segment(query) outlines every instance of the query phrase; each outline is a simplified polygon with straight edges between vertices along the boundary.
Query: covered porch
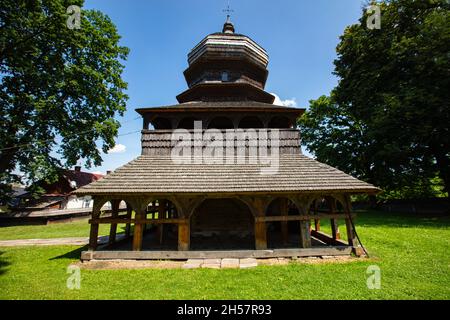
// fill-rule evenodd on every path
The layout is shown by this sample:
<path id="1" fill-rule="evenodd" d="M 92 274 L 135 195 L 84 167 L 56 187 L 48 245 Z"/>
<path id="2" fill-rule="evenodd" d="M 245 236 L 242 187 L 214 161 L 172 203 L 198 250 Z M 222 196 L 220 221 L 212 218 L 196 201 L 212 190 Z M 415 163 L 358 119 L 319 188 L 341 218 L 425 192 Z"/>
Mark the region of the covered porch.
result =
<path id="1" fill-rule="evenodd" d="M 89 250 L 82 253 L 81 260 L 103 260 L 113 259 L 136 260 L 169 260 L 233 258 L 271 258 L 316 256 L 361 255 L 362 251 L 357 241 L 353 221 L 357 215 L 351 212 L 350 193 L 310 193 L 234 194 L 204 194 L 116 195 L 112 196 L 102 195 L 94 195 L 94 206 L 92 215 Z M 109 244 L 98 246 L 99 224 L 110 224 Z M 111 202 L 112 211 L 111 216 L 103 217 L 101 209 L 106 202 Z M 205 220 L 217 220 L 216 225 L 224 225 L 223 228 L 205 226 Z M 321 230 L 321 224 L 325 221 L 329 223 L 331 231 L 328 235 Z M 118 225 L 124 225 L 124 236 L 117 237 Z M 341 229 L 345 228 L 347 242 L 341 239 Z M 125 202 L 127 208 L 126 212 L 118 212 Z M 236 203 L 235 207 L 224 207 L 224 203 Z M 229 217 L 227 222 L 222 220 L 224 216 Z"/>

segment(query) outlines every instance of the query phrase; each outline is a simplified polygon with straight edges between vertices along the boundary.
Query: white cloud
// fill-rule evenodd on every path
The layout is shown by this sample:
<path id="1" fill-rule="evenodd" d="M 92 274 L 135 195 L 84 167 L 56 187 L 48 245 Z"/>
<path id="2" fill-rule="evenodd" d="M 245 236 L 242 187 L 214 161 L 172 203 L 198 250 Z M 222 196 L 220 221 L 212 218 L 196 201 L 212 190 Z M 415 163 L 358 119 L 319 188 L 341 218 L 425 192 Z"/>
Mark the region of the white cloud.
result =
<path id="1" fill-rule="evenodd" d="M 116 154 L 125 153 L 126 151 L 126 146 L 122 144 L 116 144 L 114 148 L 110 149 L 108 152 L 108 154 Z"/>
<path id="2" fill-rule="evenodd" d="M 271 93 L 274 97 L 275 95 L 275 100 L 273 104 L 275 105 L 279 105 L 289 107 L 298 107 L 297 103 L 296 98 L 289 99 L 285 100 L 281 100 L 281 98 L 277 95 L 273 93 Z"/>

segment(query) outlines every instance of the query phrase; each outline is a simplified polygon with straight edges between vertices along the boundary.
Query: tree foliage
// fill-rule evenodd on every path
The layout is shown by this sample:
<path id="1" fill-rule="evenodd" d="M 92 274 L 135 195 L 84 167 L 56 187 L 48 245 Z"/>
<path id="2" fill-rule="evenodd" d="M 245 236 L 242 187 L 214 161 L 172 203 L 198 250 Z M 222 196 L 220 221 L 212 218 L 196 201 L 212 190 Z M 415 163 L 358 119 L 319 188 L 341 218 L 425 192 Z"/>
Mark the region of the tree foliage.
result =
<path id="1" fill-rule="evenodd" d="M 385 189 L 388 192 L 399 192 L 410 195 L 427 195 L 436 186 L 432 183 L 438 174 L 445 186 L 445 191 L 450 191 L 450 135 L 449 131 L 450 115 L 449 97 L 450 79 L 450 17 L 449 4 L 443 0 L 393 0 L 376 3 L 381 7 L 381 30 L 367 28 L 368 13 L 364 12 L 359 24 L 349 26 L 345 31 L 337 48 L 338 57 L 335 62 L 335 73 L 339 78 L 339 83 L 329 98 L 323 97 L 311 102 L 310 109 L 299 122 L 303 133 L 303 142 L 321 160 Z"/>
<path id="2" fill-rule="evenodd" d="M 9 183 L 20 180 L 16 173 L 21 171 L 30 182 L 45 179 L 55 179 L 58 167 L 75 165 L 78 160 L 84 159 L 88 166 L 101 164 L 101 154 L 95 142 L 101 142 L 104 153 L 115 145 L 114 138 L 118 134 L 119 122 L 113 118 L 118 114 L 122 116 L 126 108 L 127 97 L 124 91 L 128 85 L 121 78 L 124 67 L 121 62 L 128 56 L 128 49 L 119 45 L 120 37 L 116 28 L 109 17 L 100 12 L 91 10 L 81 10 L 81 29 L 70 29 L 67 25 L 68 17 L 67 8 L 71 5 L 83 6 L 83 0 L 2 0 L 0 8 L 0 158 L 0 196 L 4 197 Z"/>

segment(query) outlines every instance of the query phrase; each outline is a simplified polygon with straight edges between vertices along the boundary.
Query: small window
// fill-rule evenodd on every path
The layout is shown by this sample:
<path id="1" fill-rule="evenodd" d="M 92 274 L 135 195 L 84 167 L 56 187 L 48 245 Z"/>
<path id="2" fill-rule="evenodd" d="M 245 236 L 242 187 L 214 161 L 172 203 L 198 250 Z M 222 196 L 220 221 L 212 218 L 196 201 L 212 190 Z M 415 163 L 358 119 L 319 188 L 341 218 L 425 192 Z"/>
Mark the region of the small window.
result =
<path id="1" fill-rule="evenodd" d="M 229 77 L 228 72 L 222 72 L 222 82 L 227 82 L 229 81 Z"/>

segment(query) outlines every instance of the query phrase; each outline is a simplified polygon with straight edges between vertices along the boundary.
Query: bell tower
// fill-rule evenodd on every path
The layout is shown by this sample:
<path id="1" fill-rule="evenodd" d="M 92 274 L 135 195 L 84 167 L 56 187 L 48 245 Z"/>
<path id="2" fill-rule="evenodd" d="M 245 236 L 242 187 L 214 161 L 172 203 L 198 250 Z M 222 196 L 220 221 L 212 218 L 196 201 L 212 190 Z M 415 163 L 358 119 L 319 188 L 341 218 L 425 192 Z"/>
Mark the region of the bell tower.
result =
<path id="1" fill-rule="evenodd" d="M 258 44 L 247 36 L 235 33 L 235 28 L 229 14 L 221 32 L 210 34 L 194 47 L 188 55 L 189 66 L 184 74 L 189 89 L 177 96 L 177 100 L 181 103 L 192 102 L 225 101 L 252 101 L 271 104 L 274 102 L 274 96 L 264 91 L 268 73 L 267 67 L 269 60 L 267 52 Z"/>

